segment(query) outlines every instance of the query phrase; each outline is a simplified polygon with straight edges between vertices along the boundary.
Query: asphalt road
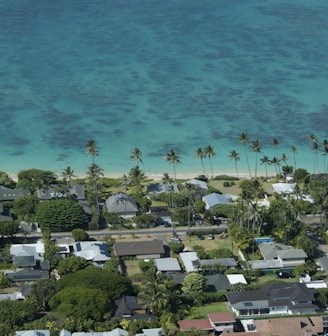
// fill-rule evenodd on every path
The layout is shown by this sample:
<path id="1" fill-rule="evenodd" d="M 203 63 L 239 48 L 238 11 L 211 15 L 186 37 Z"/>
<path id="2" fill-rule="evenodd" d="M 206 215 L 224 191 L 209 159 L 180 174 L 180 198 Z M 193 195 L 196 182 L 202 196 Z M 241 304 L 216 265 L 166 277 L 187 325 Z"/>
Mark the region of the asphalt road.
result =
<path id="1" fill-rule="evenodd" d="M 129 235 L 133 234 L 142 235 L 166 235 L 172 233 L 173 235 L 173 227 L 155 227 L 157 228 L 142 229 L 116 230 L 108 229 L 96 231 L 86 231 L 90 237 L 95 237 L 99 238 L 104 237 L 110 235 Z M 222 224 L 218 226 L 217 225 L 209 226 L 192 226 L 191 229 L 193 231 L 197 231 L 199 232 L 213 230 L 220 230 L 224 231 L 228 229 L 227 225 Z M 51 236 L 53 238 L 72 237 L 71 232 L 61 232 L 57 233 L 52 233 Z M 184 226 L 177 226 L 175 230 L 178 235 L 186 235 L 188 232 L 188 227 Z M 42 233 L 34 232 L 26 235 L 26 238 L 30 239 L 37 238 L 42 238 Z M 17 235 L 23 235 L 22 233 Z"/>

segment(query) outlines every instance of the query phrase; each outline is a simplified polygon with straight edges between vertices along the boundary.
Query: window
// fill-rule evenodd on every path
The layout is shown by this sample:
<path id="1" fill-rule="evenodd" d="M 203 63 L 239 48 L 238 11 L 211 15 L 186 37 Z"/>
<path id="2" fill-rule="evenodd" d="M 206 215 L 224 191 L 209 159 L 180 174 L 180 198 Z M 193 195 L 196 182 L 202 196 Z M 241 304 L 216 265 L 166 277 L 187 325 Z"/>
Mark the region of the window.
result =
<path id="1" fill-rule="evenodd" d="M 246 307 L 250 307 L 254 305 L 253 304 L 252 302 L 244 302 L 244 306 Z"/>

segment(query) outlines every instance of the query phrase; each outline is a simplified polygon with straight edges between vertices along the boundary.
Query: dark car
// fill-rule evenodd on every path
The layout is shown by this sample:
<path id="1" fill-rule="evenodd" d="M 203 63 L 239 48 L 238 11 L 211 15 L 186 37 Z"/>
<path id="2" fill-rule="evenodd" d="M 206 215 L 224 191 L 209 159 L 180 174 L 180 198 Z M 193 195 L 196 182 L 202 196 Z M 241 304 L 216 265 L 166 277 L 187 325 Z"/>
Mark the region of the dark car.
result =
<path id="1" fill-rule="evenodd" d="M 284 279 L 291 278 L 294 276 L 291 273 L 283 271 L 277 271 L 276 274 L 276 278 L 279 279 Z"/>
<path id="2" fill-rule="evenodd" d="M 208 178 L 204 175 L 198 175 L 195 179 L 206 182 L 208 182 Z"/>
<path id="3" fill-rule="evenodd" d="M 199 241 L 200 240 L 204 240 L 205 239 L 204 235 L 200 234 L 198 236 Z"/>

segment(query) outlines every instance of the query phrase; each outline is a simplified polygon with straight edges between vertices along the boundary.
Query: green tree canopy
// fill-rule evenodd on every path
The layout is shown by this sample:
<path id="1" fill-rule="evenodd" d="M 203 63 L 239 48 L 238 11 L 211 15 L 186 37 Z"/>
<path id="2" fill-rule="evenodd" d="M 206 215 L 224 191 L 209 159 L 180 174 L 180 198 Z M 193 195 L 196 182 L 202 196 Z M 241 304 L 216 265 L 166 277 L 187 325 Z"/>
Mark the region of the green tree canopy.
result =
<path id="1" fill-rule="evenodd" d="M 207 283 L 206 280 L 203 275 L 202 275 L 198 273 L 192 273 L 188 275 L 187 275 L 184 280 L 182 286 L 182 291 L 187 294 L 191 297 L 197 302 L 201 302 L 202 300 L 202 294 L 206 291 L 207 287 Z"/>
<path id="2" fill-rule="evenodd" d="M 39 226 L 43 229 L 48 229 L 52 232 L 69 231 L 75 228 L 80 227 L 84 224 L 85 216 L 82 206 L 73 200 L 60 199 L 58 200 L 53 200 L 46 202 L 40 203 L 37 210 L 36 216 Z"/>
<path id="3" fill-rule="evenodd" d="M 47 310 L 49 309 L 48 304 L 49 301 L 53 295 L 55 295 L 56 291 L 55 286 L 55 281 L 51 279 L 46 279 L 48 280 L 40 280 L 36 282 L 32 285 L 31 292 L 31 296 L 32 300 L 36 303 L 38 310 L 41 311 Z"/>
<path id="4" fill-rule="evenodd" d="M 13 237 L 18 231 L 18 229 L 19 225 L 17 221 L 0 221 L 0 233 L 1 237 L 8 236 Z"/>
<path id="5" fill-rule="evenodd" d="M 36 213 L 37 208 L 39 204 L 39 199 L 35 196 L 31 195 L 29 196 L 25 196 L 17 198 L 12 202 L 13 210 L 13 211 L 20 220 L 24 220 L 28 221 L 33 220 L 34 217 Z"/>
<path id="6" fill-rule="evenodd" d="M 36 169 L 30 169 L 28 170 L 23 170 L 18 173 L 18 177 L 17 188 L 27 188 L 33 192 L 39 189 L 46 188 L 50 186 L 52 184 L 56 183 L 56 175 L 52 171 Z"/>
<path id="7" fill-rule="evenodd" d="M 16 184 L 16 182 L 10 177 L 9 176 L 6 172 L 0 171 L 0 185 L 1 185 L 8 188 L 15 188 Z"/>
<path id="8" fill-rule="evenodd" d="M 6 300 L 2 300 L 0 303 L 0 324 L 4 324 L 8 326 L 12 329 L 19 329 L 26 323 L 33 321 L 37 316 L 36 306 L 32 303 L 34 302 L 28 300 L 24 301 L 18 300 L 19 301 Z"/>
<path id="9" fill-rule="evenodd" d="M 60 275 L 63 275 L 76 272 L 80 270 L 85 268 L 88 264 L 87 260 L 84 258 L 77 256 L 70 256 L 66 258 L 61 260 L 60 261 L 58 265 L 58 271 Z"/>
<path id="10" fill-rule="evenodd" d="M 103 321 L 105 315 L 111 315 L 113 308 L 112 302 L 107 297 L 102 290 L 94 288 L 74 287 L 65 288 L 50 299 L 49 304 L 52 310 L 58 311 L 62 314 L 83 320 L 91 319 L 97 321 Z"/>
<path id="11" fill-rule="evenodd" d="M 130 280 L 126 277 L 120 275 L 109 271 L 110 270 L 102 269 L 93 266 L 89 266 L 86 268 L 73 273 L 62 276 L 60 280 L 57 281 L 56 286 L 57 290 L 62 290 L 68 287 L 75 287 L 96 288 L 101 290 L 105 293 L 107 293 L 108 297 L 114 300 L 120 298 L 124 294 L 130 293 L 132 290 L 132 286 Z"/>
<path id="12" fill-rule="evenodd" d="M 77 242 L 81 241 L 85 241 L 89 239 L 89 237 L 88 233 L 84 230 L 80 228 L 77 228 L 72 230 L 72 235 L 75 241 Z"/>

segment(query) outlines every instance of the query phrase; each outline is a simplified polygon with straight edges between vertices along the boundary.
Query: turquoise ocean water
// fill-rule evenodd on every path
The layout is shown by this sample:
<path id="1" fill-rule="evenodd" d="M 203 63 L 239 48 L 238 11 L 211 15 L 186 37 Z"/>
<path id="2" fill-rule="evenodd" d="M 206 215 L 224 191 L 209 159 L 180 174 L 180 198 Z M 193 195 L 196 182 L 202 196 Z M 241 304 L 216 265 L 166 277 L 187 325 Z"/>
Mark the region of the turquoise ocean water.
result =
<path id="1" fill-rule="evenodd" d="M 127 173 L 133 165 L 129 158 L 132 149 L 137 146 L 144 154 L 144 170 L 148 173 L 162 174 L 166 172 L 173 174 L 173 168 L 162 158 L 171 149 L 177 149 L 183 162 L 177 168 L 178 173 L 202 172 L 200 160 L 194 154 L 198 147 L 213 146 L 216 152 L 213 164 L 215 173 L 235 172 L 234 163 L 227 156 L 232 149 L 240 152 L 239 171 L 247 173 L 247 167 L 243 147 L 238 142 L 239 133 L 247 132 L 251 141 L 259 139 L 263 145 L 263 154 L 273 158 L 276 149 L 270 144 L 273 137 L 279 140 L 277 151 L 280 156 L 283 152 L 289 157 L 288 164 L 293 164 L 291 145 L 297 146 L 297 166 L 313 170 L 313 154 L 308 137 L 311 132 L 321 141 L 328 138 L 328 0 L 165 0 L 94 0 L 48 0 L 38 1 L 16 0 L 0 0 L 0 170 L 14 173 L 33 167 L 59 172 L 69 164 L 78 174 L 84 174 L 92 161 L 85 154 L 85 145 L 90 138 L 95 138 L 101 154 L 96 162 L 108 173 Z M 250 149 L 248 155 L 253 170 L 255 156 Z M 206 169 L 209 174 L 209 161 L 205 160 Z M 321 171 L 323 160 L 319 152 Z"/>

